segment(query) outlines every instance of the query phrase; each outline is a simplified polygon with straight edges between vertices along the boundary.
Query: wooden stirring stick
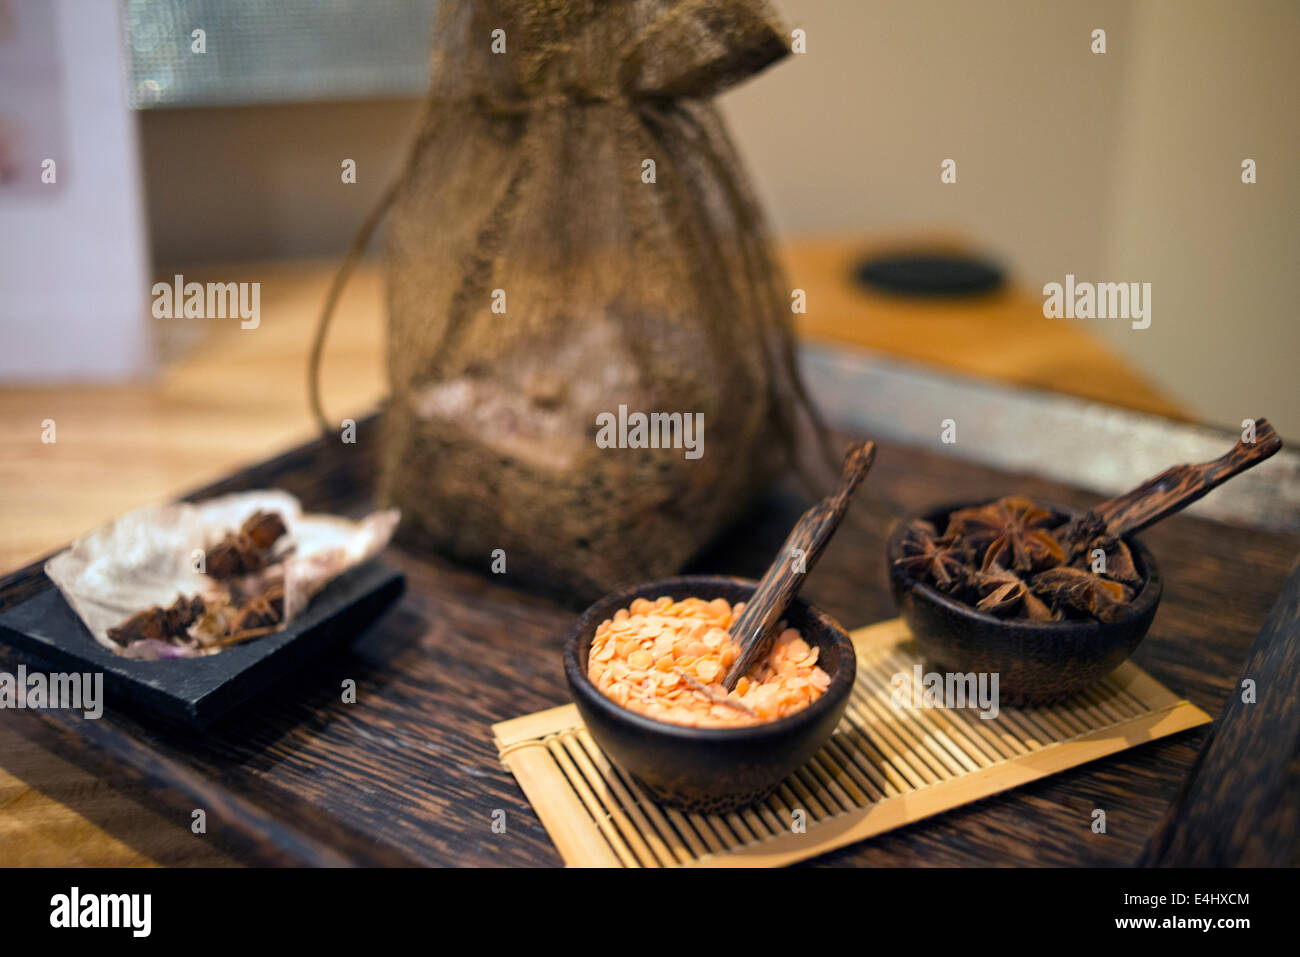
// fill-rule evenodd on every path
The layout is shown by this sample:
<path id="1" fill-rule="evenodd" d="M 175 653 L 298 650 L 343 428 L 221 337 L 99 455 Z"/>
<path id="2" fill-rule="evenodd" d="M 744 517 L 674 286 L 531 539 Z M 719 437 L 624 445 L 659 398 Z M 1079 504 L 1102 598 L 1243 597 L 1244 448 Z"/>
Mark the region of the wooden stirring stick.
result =
<path id="1" fill-rule="evenodd" d="M 816 504 L 801 516 L 730 631 L 730 637 L 740 644 L 741 652 L 726 675 L 724 686 L 729 693 L 749 669 L 767 642 L 771 632 L 802 585 L 805 575 L 810 572 L 848 509 L 852 496 L 874 461 L 875 445 L 869 441 L 852 446 L 846 454 L 840 484 L 834 493 Z"/>
<path id="2" fill-rule="evenodd" d="M 1254 441 L 1248 444 L 1242 439 L 1225 455 L 1213 461 L 1197 465 L 1184 464 L 1172 467 L 1126 493 L 1095 506 L 1077 520 L 1077 524 L 1089 523 L 1109 538 L 1117 538 L 1125 534 L 1141 530 L 1189 505 L 1229 479 L 1275 454 L 1282 446 L 1281 440 L 1267 419 L 1256 419 Z"/>

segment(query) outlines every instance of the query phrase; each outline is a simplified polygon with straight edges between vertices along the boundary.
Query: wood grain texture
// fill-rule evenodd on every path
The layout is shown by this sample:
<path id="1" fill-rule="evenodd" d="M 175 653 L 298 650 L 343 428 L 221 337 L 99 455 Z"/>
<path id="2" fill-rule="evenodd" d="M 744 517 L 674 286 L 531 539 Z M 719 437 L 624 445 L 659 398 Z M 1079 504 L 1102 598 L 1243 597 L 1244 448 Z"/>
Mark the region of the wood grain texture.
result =
<path id="1" fill-rule="evenodd" d="M 1292 573 L 1251 650 L 1236 687 L 1180 793 L 1146 848 L 1141 863 L 1157 866 L 1295 866 L 1300 863 L 1300 695 L 1300 565 Z M 1247 701 L 1246 681 L 1255 687 Z"/>
<path id="2" fill-rule="evenodd" d="M 78 866 L 83 867 L 132 866 L 235 866 L 238 862 L 209 840 L 151 807 L 147 793 L 128 795 L 112 787 L 83 768 L 62 759 L 21 734 L 8 722 L 0 722 L 0 750 L 6 766 L 0 770 L 0 865 L 8 867 Z"/>
<path id="3" fill-rule="evenodd" d="M 94 723 L 57 712 L 14 712 L 42 742 L 99 772 L 150 788 L 156 806 L 184 821 L 195 806 L 208 808 L 210 834 L 247 860 L 315 863 L 558 864 L 558 857 L 540 823 L 496 758 L 490 725 L 566 701 L 559 650 L 576 610 L 512 589 L 508 575 L 489 575 L 489 556 L 475 569 L 392 549 L 385 557 L 408 576 L 408 593 L 397 609 L 339 655 L 319 662 L 293 684 L 274 689 L 238 719 L 203 736 L 113 713 Z M 1132 864 L 1191 765 L 1203 733 L 1196 731 L 1140 748 L 819 858 L 826 864 Z M 1217 713 L 1296 553 L 1297 539 L 1175 516 L 1146 535 L 1166 571 L 1166 597 L 1153 629 L 1134 658 L 1153 676 L 1213 715 Z M 847 624 L 858 625 L 893 616 L 884 569 L 884 534 L 889 522 L 937 501 L 1020 493 L 1083 507 L 1088 497 L 1052 483 L 1010 476 L 929 453 L 884 445 L 852 513 L 826 551 L 805 596 Z M 356 513 L 369 506 L 376 430 L 364 422 L 356 446 L 330 442 L 307 446 L 200 493 L 275 484 L 294 492 L 310 508 Z M 810 500 L 790 488 L 780 488 L 745 523 L 696 560 L 693 570 L 756 576 Z M 33 568 L 0 580 L 0 606 L 42 585 Z M 357 681 L 358 703 L 343 704 L 338 689 L 347 677 Z M 1093 808 L 1107 810 L 1108 834 L 1089 831 Z M 505 811 L 507 833 L 493 833 L 493 812 Z M 0 670 L 16 664 L 8 652 L 0 655 Z"/>
<path id="4" fill-rule="evenodd" d="M 875 444 L 869 441 L 852 446 L 845 456 L 839 487 L 829 496 L 816 503 L 799 518 L 771 564 L 760 579 L 754 593 L 729 633 L 741 650 L 722 683 L 731 691 L 767 645 L 773 630 L 802 585 L 806 575 L 812 572 L 823 551 L 849 508 L 854 493 L 866 475 L 875 456 Z"/>
<path id="5" fill-rule="evenodd" d="M 1281 449 L 1281 439 L 1265 418 L 1256 419 L 1256 430 L 1250 443 L 1243 437 L 1224 455 L 1215 460 L 1197 465 L 1185 464 L 1173 466 L 1128 492 L 1099 505 L 1090 511 L 1100 522 L 1109 538 L 1118 538 L 1130 532 L 1139 531 L 1192 504 L 1234 476 L 1265 461 Z"/>

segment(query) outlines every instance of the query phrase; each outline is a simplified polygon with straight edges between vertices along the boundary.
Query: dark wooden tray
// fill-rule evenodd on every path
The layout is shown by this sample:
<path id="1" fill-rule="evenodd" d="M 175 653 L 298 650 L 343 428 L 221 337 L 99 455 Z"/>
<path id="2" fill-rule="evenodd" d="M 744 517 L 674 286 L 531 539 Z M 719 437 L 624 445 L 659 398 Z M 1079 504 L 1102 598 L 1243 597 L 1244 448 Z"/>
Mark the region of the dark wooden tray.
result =
<path id="1" fill-rule="evenodd" d="M 50 671 L 104 674 L 105 702 L 203 729 L 279 681 L 290 682 L 304 664 L 327 653 L 335 645 L 350 640 L 399 597 L 403 586 L 402 575 L 372 560 L 342 574 L 299 615 L 278 632 L 207 657 L 166 661 L 134 660 L 120 657 L 98 644 L 56 587 L 37 592 L 28 600 L 0 612 L 0 641 L 49 664 Z"/>
<path id="2" fill-rule="evenodd" d="M 194 808 L 206 809 L 210 837 L 251 862 L 320 864 L 557 865 L 560 858 L 510 775 L 498 765 L 491 724 L 566 701 L 559 647 L 576 610 L 514 589 L 487 570 L 458 566 L 393 547 L 383 560 L 407 575 L 407 595 L 384 618 L 337 654 L 312 664 L 290 690 L 271 689 L 232 720 L 203 733 L 122 713 L 87 722 L 78 713 L 10 711 L 3 716 L 42 743 L 101 774 L 188 826 Z M 1174 798 L 1207 732 L 1200 729 L 1134 749 L 817 859 L 831 865 L 1132 864 Z M 1166 687 L 1217 715 L 1300 547 L 1300 537 L 1227 525 L 1182 515 L 1143 534 L 1165 576 L 1165 597 L 1152 630 L 1134 658 Z M 883 561 L 885 525 L 932 503 L 1018 492 L 1083 507 L 1097 498 L 1046 480 L 1020 477 L 903 446 L 885 444 L 854 508 L 859 521 L 843 525 L 807 586 L 807 596 L 852 628 L 893 616 Z M 299 496 L 307 509 L 359 514 L 371 506 L 377 430 L 367 419 L 355 445 L 313 442 L 192 496 L 278 485 Z M 809 499 L 782 485 L 739 527 L 694 563 L 693 570 L 756 576 Z M 49 587 L 38 562 L 0 580 L 0 610 Z M 1108 833 L 1094 835 L 1089 827 L 1095 807 L 1107 810 Z M 0 670 L 13 670 L 25 657 L 0 647 Z M 346 678 L 357 681 L 357 703 L 343 704 L 340 688 Z M 492 829 L 496 811 L 505 811 L 505 834 Z"/>

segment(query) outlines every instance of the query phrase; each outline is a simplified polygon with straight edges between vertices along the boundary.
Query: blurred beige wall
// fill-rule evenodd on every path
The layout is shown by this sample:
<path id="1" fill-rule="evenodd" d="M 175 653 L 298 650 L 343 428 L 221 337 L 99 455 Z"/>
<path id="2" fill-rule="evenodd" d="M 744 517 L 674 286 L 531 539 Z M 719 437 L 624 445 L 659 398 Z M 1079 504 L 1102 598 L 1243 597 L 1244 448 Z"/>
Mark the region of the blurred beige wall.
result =
<path id="1" fill-rule="evenodd" d="M 197 108 L 143 112 L 140 127 L 153 261 L 161 265 L 209 260 L 243 260 L 337 255 L 346 249 L 361 220 L 399 168 L 415 132 L 420 106 L 414 101 L 367 101 L 230 108 Z M 347 186 L 340 181 L 343 159 L 356 160 L 357 183 Z"/>
<path id="2" fill-rule="evenodd" d="M 807 30 L 808 53 L 788 58 L 751 83 L 726 95 L 722 101 L 778 231 L 788 233 L 868 228 L 909 232 L 953 228 L 969 236 L 1032 285 L 1039 274 L 1094 273 L 1102 263 L 1120 134 L 1117 114 L 1128 74 L 1129 2 L 1064 3 L 1024 0 L 776 0 L 789 26 Z M 1089 51 L 1091 29 L 1107 29 L 1109 53 L 1094 56 Z M 957 163 L 957 184 L 940 183 L 940 163 L 949 157 Z"/>
<path id="3" fill-rule="evenodd" d="M 1008 267 L 1014 280 L 1035 290 L 1072 272 L 1079 280 L 1152 282 L 1152 327 L 1137 331 L 1121 320 L 1083 320 L 1198 415 L 1222 426 L 1267 413 L 1285 435 L 1300 436 L 1300 397 L 1290 367 L 1300 352 L 1300 332 L 1287 309 L 1300 298 L 1300 185 L 1295 181 L 1297 93 L 1300 89 L 1300 4 L 1292 0 L 1091 0 L 774 0 L 789 26 L 806 30 L 808 53 L 791 57 L 720 100 L 775 228 L 782 234 L 960 232 Z M 336 254 L 404 155 L 418 116 L 414 102 L 377 102 L 150 112 L 141 122 L 155 259 L 162 262 Z M 340 187 L 338 165 L 344 157 L 358 160 L 358 185 Z M 1240 184 L 1240 161 L 1257 159 L 1259 183 Z M 940 183 L 940 162 L 957 161 L 957 184 Z M 1092 29 L 1106 30 L 1107 53 L 1090 53 Z"/>
<path id="4" fill-rule="evenodd" d="M 1300 4 L 1290 0 L 1220 3 L 1207 0 L 1148 0 L 1135 10 L 1134 36 L 1144 53 L 1134 61 L 1123 108 L 1123 130 L 1106 253 L 1107 273 L 1152 281 L 1155 316 L 1150 330 L 1131 333 L 1109 325 L 1109 338 L 1152 377 L 1207 418 L 1232 427 L 1247 417 L 1269 415 L 1284 436 L 1300 439 L 1300 396 L 1296 366 L 1300 356 L 1300 169 Z M 1241 162 L 1248 157 L 1257 161 L 1257 184 L 1241 183 Z"/>

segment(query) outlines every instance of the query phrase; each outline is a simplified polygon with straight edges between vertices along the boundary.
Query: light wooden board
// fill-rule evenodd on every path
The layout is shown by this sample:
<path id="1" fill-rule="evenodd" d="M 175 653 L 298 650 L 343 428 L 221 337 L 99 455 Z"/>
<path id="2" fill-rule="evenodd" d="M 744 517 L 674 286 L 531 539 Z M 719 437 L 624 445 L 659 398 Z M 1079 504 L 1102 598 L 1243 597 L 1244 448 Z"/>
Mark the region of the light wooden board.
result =
<path id="1" fill-rule="evenodd" d="M 566 863 L 578 866 L 780 866 L 802 860 L 1131 747 L 1211 721 L 1209 714 L 1175 695 L 1129 661 L 1098 684 L 1066 702 L 1046 708 L 1002 709 L 996 718 L 981 719 L 974 710 L 930 708 L 901 709 L 891 706 L 891 679 L 920 665 L 905 625 L 896 619 L 854 632 L 859 672 L 846 714 L 828 746 L 764 802 L 726 816 L 687 814 L 653 803 L 627 774 L 611 765 L 583 725 L 574 705 L 566 705 L 496 724 L 492 727 L 503 764 L 516 778 Z M 801 810 L 807 827 L 797 832 L 792 826 Z"/>

